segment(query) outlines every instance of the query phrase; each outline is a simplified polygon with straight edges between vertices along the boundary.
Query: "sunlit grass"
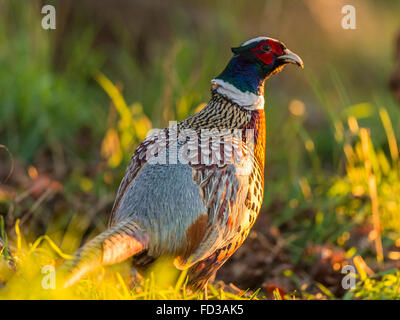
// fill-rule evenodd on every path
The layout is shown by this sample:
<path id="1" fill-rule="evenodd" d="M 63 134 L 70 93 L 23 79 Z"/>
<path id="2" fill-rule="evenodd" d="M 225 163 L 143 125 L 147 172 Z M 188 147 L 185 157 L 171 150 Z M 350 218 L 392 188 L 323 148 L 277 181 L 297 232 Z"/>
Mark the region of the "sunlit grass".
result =
<path id="1" fill-rule="evenodd" d="M 103 74 L 98 71 L 95 75 L 95 79 L 108 95 L 112 101 L 113 105 L 118 113 L 119 117 L 116 127 L 109 127 L 103 140 L 101 153 L 108 161 L 109 166 L 113 168 L 121 164 L 123 158 L 129 159 L 134 145 L 139 143 L 145 139 L 152 126 L 151 122 L 146 115 L 144 115 L 142 106 L 138 103 L 135 103 L 130 106 L 128 106 L 119 89 Z"/>
<path id="2" fill-rule="evenodd" d="M 82 280 L 74 286 L 67 289 L 63 288 L 64 273 L 58 274 L 60 265 L 66 258 L 70 260 L 71 256 L 65 253 L 47 236 L 40 237 L 33 243 L 23 246 L 22 234 L 18 231 L 17 247 L 11 258 L 5 254 L 5 249 L 0 252 L 0 282 L 4 285 L 0 290 L 0 299 L 123 299 L 147 300 L 170 299 L 178 300 L 205 299 L 205 291 L 195 292 L 187 288 L 187 282 L 186 271 L 179 271 L 165 260 L 161 260 L 149 270 L 146 277 L 131 273 L 130 263 L 123 263 L 106 269 L 102 268 Z M 258 299 L 264 297 L 257 291 L 253 292 L 245 291 L 234 293 L 223 290 L 219 284 L 208 284 L 207 299 Z"/>
<path id="3" fill-rule="evenodd" d="M 380 110 L 388 138 L 388 143 L 390 147 L 391 155 L 389 159 L 382 150 L 375 150 L 368 131 L 364 128 L 359 129 L 355 119 L 351 120 L 354 134 L 354 138 L 361 137 L 354 145 L 348 144 L 344 145 L 344 151 L 347 161 L 345 178 L 338 176 L 335 181 L 330 190 L 329 195 L 334 196 L 348 196 L 350 202 L 349 207 L 354 208 L 347 212 L 352 216 L 356 215 L 368 220 L 373 220 L 374 226 L 385 231 L 400 231 L 400 199 L 399 194 L 400 188 L 399 165 L 397 143 L 392 130 L 390 120 L 385 109 Z M 370 202 L 361 201 L 366 196 L 370 197 Z M 366 207 L 369 210 L 365 210 L 364 203 Z M 372 215 L 368 213 L 372 211 Z"/>
<path id="4" fill-rule="evenodd" d="M 44 236 L 25 247 L 19 245 L 11 259 L 13 263 L 9 264 L 3 250 L 0 256 L 0 280 L 3 285 L 0 289 L 0 299 L 67 299 L 158 300 L 170 299 L 179 300 L 205 299 L 205 291 L 193 292 L 186 286 L 186 272 L 173 271 L 162 262 L 153 268 L 145 278 L 137 274 L 132 275 L 129 264 L 125 263 L 106 269 L 102 268 L 91 275 L 83 279 L 71 288 L 62 289 L 62 278 L 57 276 L 58 268 L 62 260 L 70 258 L 70 256 L 62 252 L 49 237 Z M 350 290 L 342 299 L 398 299 L 400 295 L 400 275 L 398 270 L 391 270 L 375 274 L 370 271 L 361 257 L 354 258 L 358 273 L 354 276 L 358 279 L 356 287 Z M 248 290 L 234 293 L 224 290 L 220 284 L 209 284 L 207 292 L 208 299 L 227 300 L 241 300 L 266 299 L 266 295 L 261 294 L 260 289 L 252 292 Z M 315 294 L 300 292 L 302 299 L 337 299 L 326 287 L 318 283 L 319 293 Z M 283 295 L 276 288 L 271 297 L 276 300 L 289 299 L 299 299 L 299 291 Z M 55 271 L 53 279 L 51 273 L 54 269 Z M 19 244 L 24 241 L 18 240 Z"/>

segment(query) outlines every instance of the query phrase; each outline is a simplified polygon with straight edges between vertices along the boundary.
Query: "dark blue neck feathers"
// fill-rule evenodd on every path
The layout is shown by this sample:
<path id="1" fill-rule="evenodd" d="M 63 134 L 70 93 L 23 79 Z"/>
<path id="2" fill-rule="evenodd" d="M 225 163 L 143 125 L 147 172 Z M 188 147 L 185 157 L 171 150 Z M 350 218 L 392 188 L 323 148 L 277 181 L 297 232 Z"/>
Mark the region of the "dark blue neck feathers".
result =
<path id="1" fill-rule="evenodd" d="M 241 56 L 237 56 L 232 58 L 229 62 L 227 66 L 224 70 L 217 78 L 222 80 L 231 84 L 238 89 L 243 92 L 247 91 L 259 95 L 264 95 L 264 81 L 267 75 L 267 73 L 259 64 L 239 58 Z"/>

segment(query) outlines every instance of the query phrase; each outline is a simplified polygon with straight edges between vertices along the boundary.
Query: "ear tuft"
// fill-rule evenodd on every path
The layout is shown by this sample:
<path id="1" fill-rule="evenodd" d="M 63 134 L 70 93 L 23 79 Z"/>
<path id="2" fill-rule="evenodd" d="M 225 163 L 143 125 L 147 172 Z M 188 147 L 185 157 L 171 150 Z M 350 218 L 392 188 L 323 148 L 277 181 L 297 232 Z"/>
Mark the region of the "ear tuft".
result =
<path id="1" fill-rule="evenodd" d="M 235 55 L 240 53 L 242 51 L 238 50 L 241 48 L 239 47 L 232 47 L 231 50 Z"/>
<path id="2" fill-rule="evenodd" d="M 231 48 L 231 51 L 235 54 L 239 54 L 247 50 L 251 47 L 253 46 L 251 45 L 247 45 L 249 46 L 243 46 L 235 47 Z"/>

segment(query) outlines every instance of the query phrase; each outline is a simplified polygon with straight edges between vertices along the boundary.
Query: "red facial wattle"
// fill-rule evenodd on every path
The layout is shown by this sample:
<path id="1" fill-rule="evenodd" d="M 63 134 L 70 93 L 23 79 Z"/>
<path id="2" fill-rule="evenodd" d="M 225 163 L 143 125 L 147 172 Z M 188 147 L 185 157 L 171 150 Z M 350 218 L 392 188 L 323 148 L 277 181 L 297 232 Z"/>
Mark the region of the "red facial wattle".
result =
<path id="1" fill-rule="evenodd" d="M 266 40 L 261 42 L 255 47 L 251 49 L 260 60 L 267 65 L 272 64 L 274 60 L 275 57 L 280 56 L 284 54 L 284 52 L 280 44 L 274 41 L 270 40 Z M 264 49 L 269 47 L 269 50 Z"/>

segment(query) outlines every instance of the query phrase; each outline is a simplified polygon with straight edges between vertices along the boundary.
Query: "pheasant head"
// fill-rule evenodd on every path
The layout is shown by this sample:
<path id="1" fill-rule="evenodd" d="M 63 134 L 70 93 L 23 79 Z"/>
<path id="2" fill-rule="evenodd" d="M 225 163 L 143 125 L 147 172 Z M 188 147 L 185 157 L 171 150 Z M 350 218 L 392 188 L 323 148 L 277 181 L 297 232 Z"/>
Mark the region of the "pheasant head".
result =
<path id="1" fill-rule="evenodd" d="M 282 70 L 285 65 L 290 64 L 295 64 L 302 68 L 304 67 L 302 59 L 297 55 L 288 49 L 285 44 L 277 40 L 267 37 L 257 37 L 244 42 L 238 47 L 232 48 L 233 55 L 228 64 L 221 74 L 212 81 L 220 88 L 220 93 L 228 96 L 240 105 L 247 106 L 251 109 L 262 109 L 264 105 L 264 84 L 266 79 Z"/>

